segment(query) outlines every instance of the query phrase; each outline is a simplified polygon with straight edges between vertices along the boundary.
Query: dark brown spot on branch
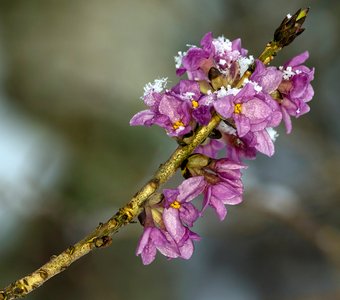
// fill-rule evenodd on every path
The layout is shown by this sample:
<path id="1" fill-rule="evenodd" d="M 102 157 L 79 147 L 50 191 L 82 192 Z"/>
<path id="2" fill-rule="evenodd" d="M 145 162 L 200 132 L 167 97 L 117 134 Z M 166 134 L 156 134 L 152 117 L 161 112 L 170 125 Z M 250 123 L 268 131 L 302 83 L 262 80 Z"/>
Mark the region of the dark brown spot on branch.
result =
<path id="1" fill-rule="evenodd" d="M 74 246 L 70 246 L 66 251 L 66 253 L 70 254 L 71 255 L 74 253 L 75 249 L 75 247 Z"/>
<path id="2" fill-rule="evenodd" d="M 6 300 L 7 298 L 6 293 L 4 292 L 0 292 L 0 300 Z"/>
<path id="3" fill-rule="evenodd" d="M 20 286 L 18 287 L 16 287 L 13 291 L 15 295 L 20 295 L 24 293 L 24 289 Z"/>
<path id="4" fill-rule="evenodd" d="M 96 248 L 101 248 L 109 246 L 112 242 L 112 238 L 108 236 L 103 236 L 103 237 L 95 239 L 94 243 Z"/>
<path id="5" fill-rule="evenodd" d="M 149 183 L 153 189 L 157 189 L 157 188 L 159 184 L 159 179 L 155 178 L 153 179 L 149 182 Z"/>
<path id="6" fill-rule="evenodd" d="M 39 269 L 41 270 L 38 270 L 38 273 L 43 280 L 46 280 L 49 276 L 47 271 L 43 269 Z"/>

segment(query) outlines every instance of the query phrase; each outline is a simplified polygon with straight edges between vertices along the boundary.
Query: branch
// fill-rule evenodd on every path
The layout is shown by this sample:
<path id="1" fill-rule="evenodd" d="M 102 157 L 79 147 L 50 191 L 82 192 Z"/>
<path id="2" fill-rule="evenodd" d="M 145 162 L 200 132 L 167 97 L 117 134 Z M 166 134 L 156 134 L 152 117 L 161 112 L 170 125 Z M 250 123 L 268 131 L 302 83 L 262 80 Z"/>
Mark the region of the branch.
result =
<path id="1" fill-rule="evenodd" d="M 48 262 L 32 273 L 14 282 L 2 290 L 0 290 L 0 300 L 7 300 L 20 298 L 25 296 L 43 284 L 52 277 L 67 269 L 73 262 L 97 248 L 102 248 L 111 244 L 112 240 L 111 236 L 123 226 L 131 222 L 141 211 L 145 202 L 154 194 L 161 185 L 169 180 L 175 173 L 182 163 L 209 135 L 222 119 L 215 113 L 207 126 L 198 127 L 189 144 L 179 146 L 165 163 L 161 165 L 151 180 L 142 187 L 129 202 L 104 224 L 101 223 L 95 230 L 80 241 L 67 249 L 57 256 L 53 255 Z M 285 18 L 280 27 L 276 30 L 273 42 L 268 43 L 264 51 L 258 58 L 265 63 L 269 63 L 273 58 L 287 43 L 287 41 L 291 42 L 295 37 L 303 31 L 300 27 L 309 9 L 299 10 L 294 16 Z M 251 66 L 248 70 L 238 82 L 233 85 L 239 88 L 243 83 L 252 73 L 254 66 Z"/>
<path id="2" fill-rule="evenodd" d="M 194 150 L 198 146 L 207 138 L 209 134 L 219 123 L 221 119 L 216 115 L 214 115 L 208 125 L 202 127 L 198 129 L 190 144 L 183 146 L 179 146 L 165 163 L 160 166 L 156 173 L 150 181 L 142 187 L 140 191 L 123 207 L 111 218 L 105 223 L 100 225 L 91 233 L 82 240 L 67 249 L 57 256 L 52 256 L 50 260 L 44 265 L 32 273 L 14 282 L 0 292 L 0 300 L 8 300 L 23 297 L 37 288 L 54 276 L 65 270 L 74 262 L 96 248 L 101 248 L 109 245 L 112 241 L 111 236 L 121 227 L 131 222 L 139 213 L 145 201 L 158 189 L 160 185 L 166 182 L 170 177 L 174 175 L 176 171 L 181 164 Z"/>

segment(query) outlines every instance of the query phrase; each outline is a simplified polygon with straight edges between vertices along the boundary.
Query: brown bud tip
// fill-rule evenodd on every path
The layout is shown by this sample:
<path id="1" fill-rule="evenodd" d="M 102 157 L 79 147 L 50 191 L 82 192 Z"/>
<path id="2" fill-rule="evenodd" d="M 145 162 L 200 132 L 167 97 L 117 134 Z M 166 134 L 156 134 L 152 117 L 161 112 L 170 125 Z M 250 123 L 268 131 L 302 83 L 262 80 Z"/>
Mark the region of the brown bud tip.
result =
<path id="1" fill-rule="evenodd" d="M 293 16 L 287 15 L 280 25 L 276 30 L 274 34 L 274 41 L 278 43 L 281 48 L 288 45 L 299 35 L 305 30 L 302 26 L 304 22 L 309 11 L 309 7 L 304 9 L 299 9 Z"/>

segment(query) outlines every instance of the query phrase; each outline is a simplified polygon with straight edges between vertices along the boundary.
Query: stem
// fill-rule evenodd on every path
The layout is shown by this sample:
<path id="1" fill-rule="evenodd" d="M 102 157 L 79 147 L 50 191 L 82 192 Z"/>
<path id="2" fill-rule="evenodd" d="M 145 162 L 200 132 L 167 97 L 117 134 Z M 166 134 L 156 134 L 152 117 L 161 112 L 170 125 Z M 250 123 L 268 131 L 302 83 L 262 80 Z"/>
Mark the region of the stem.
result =
<path id="1" fill-rule="evenodd" d="M 215 114 L 212 118 L 208 125 L 199 128 L 193 138 L 190 144 L 183 146 L 179 146 L 165 163 L 161 165 L 151 180 L 143 186 L 135 196 L 111 218 L 105 223 L 100 225 L 91 233 L 83 239 L 74 245 L 68 248 L 57 256 L 52 256 L 48 262 L 32 273 L 14 282 L 0 291 L 0 300 L 7 300 L 20 298 L 25 296 L 40 286 L 52 277 L 65 270 L 74 262 L 96 248 L 102 248 L 109 245 L 112 241 L 111 236 L 121 227 L 131 222 L 140 212 L 146 200 L 164 183 L 173 175 L 181 164 L 194 150 L 198 146 L 207 138 L 209 134 L 221 121 L 220 117 Z"/>
<path id="2" fill-rule="evenodd" d="M 156 192 L 160 185 L 166 182 L 176 171 L 181 164 L 209 135 L 222 119 L 215 113 L 209 123 L 205 126 L 199 127 L 195 133 L 190 143 L 184 146 L 179 146 L 165 163 L 160 166 L 155 174 L 149 182 L 144 185 L 126 205 L 118 210 L 118 212 L 105 223 L 100 225 L 91 233 L 83 239 L 67 249 L 57 256 L 53 255 L 47 263 L 32 273 L 14 282 L 2 290 L 0 290 L 0 300 L 7 300 L 21 298 L 25 296 L 43 284 L 52 277 L 67 269 L 71 264 L 94 249 L 106 247 L 111 244 L 112 240 L 111 236 L 123 226 L 131 222 L 140 212 L 144 204 L 150 196 Z M 259 59 L 267 65 L 280 50 L 287 44 L 286 40 L 290 41 L 303 31 L 300 28 L 308 12 L 308 8 L 304 10 L 299 10 L 288 23 L 290 27 L 294 26 L 294 31 L 290 31 L 286 32 L 287 22 L 287 17 L 277 30 L 279 37 L 283 36 L 285 44 L 281 41 L 273 41 L 267 44 Z M 245 79 L 249 78 L 255 66 L 251 66 L 237 83 L 233 87 L 241 87 Z M 296 30 L 297 25 L 299 26 Z"/>

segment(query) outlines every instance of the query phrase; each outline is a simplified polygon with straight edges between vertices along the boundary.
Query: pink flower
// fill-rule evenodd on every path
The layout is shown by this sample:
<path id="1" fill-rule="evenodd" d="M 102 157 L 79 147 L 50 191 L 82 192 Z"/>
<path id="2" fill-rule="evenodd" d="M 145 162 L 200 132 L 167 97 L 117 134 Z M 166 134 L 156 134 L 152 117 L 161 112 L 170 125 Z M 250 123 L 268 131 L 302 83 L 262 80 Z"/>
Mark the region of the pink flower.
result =
<path id="1" fill-rule="evenodd" d="M 227 213 L 226 204 L 231 205 L 239 204 L 242 200 L 243 187 L 240 170 L 247 167 L 244 165 L 233 161 L 229 159 L 220 159 L 215 161 L 207 168 L 207 172 L 204 174 L 206 183 L 206 187 L 204 191 L 203 212 L 208 205 L 214 208 L 220 220 L 224 219 Z"/>
<path id="2" fill-rule="evenodd" d="M 276 108 L 275 101 L 265 94 L 257 91 L 252 83 L 248 83 L 235 95 L 231 94 L 220 98 L 214 103 L 214 107 L 219 114 L 224 118 L 227 119 L 231 118 L 235 123 L 238 136 L 241 137 L 245 136 L 249 132 L 261 131 L 267 127 L 275 127 L 280 123 L 282 116 L 280 112 Z"/>
<path id="3" fill-rule="evenodd" d="M 298 117 L 309 112 L 310 108 L 307 103 L 311 100 L 314 95 L 314 91 L 310 83 L 314 78 L 314 68 L 310 69 L 303 64 L 308 59 L 309 55 L 307 51 L 306 51 L 286 62 L 281 70 L 283 74 L 283 80 L 279 86 L 278 89 L 282 96 L 281 109 L 283 116 L 283 120 L 285 124 L 287 133 L 291 133 L 292 129 L 291 116 L 298 118 Z"/>

